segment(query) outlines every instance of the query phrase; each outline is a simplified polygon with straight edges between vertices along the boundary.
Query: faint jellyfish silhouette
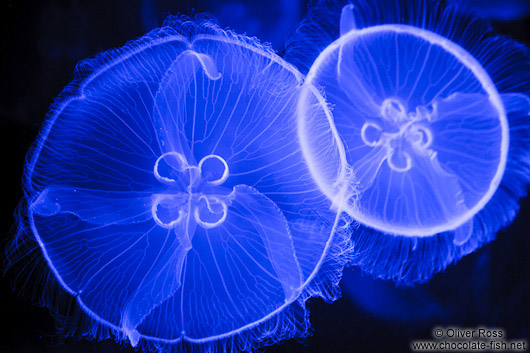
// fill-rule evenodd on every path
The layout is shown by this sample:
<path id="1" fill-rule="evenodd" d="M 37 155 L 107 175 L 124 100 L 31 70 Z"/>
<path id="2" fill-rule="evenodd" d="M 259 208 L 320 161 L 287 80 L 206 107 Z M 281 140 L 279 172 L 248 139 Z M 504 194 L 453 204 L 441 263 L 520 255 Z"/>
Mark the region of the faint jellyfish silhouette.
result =
<path id="1" fill-rule="evenodd" d="M 206 0 L 199 3 L 202 10 L 213 15 L 219 22 L 238 33 L 242 33 L 248 36 L 255 36 L 263 42 L 270 43 L 274 49 L 279 48 L 284 42 L 289 33 L 295 28 L 302 13 L 303 8 L 301 0 L 256 0 L 252 1 L 230 0 L 219 1 L 215 0 Z M 143 0 L 140 10 L 143 26 L 146 31 L 153 29 L 160 21 L 159 15 L 175 8 L 175 2 L 171 0 Z"/>
<path id="2" fill-rule="evenodd" d="M 297 138 L 296 103 L 302 88 L 302 77 L 299 72 L 257 41 L 221 30 L 208 22 L 170 18 L 163 27 L 130 44 L 80 64 L 76 81 L 65 90 L 53 108 L 30 156 L 26 171 L 27 214 L 32 230 L 55 277 L 99 327 L 109 329 L 117 340 L 123 339 L 147 349 L 183 349 L 189 346 L 206 351 L 243 350 L 306 333 L 308 326 L 304 303 L 312 295 L 332 300 L 338 293 L 336 287 L 350 242 L 339 222 L 338 211 L 320 190 L 307 166 Z M 327 175 L 335 174 L 338 186 L 344 175 L 345 156 L 333 135 L 321 135 L 331 165 Z M 322 98 L 315 89 L 312 99 L 322 103 Z M 97 336 L 103 331 L 92 328 L 90 333 Z M 316 113 L 325 117 L 324 109 Z"/>
<path id="3" fill-rule="evenodd" d="M 514 21 L 522 19 L 530 14 L 530 0 L 509 0 L 505 1 L 499 0 L 486 0 L 482 1 L 474 0 L 463 0 L 459 1 L 455 0 L 448 0 L 457 3 L 457 6 L 467 6 L 469 10 L 475 13 L 480 17 L 486 18 L 493 21 Z"/>
<path id="4" fill-rule="evenodd" d="M 388 278 L 404 283 L 424 282 L 450 264 L 494 238 L 496 232 L 511 222 L 517 213 L 519 199 L 526 195 L 529 178 L 530 149 L 529 118 L 530 69 L 527 48 L 495 33 L 487 24 L 452 7 L 444 7 L 441 3 L 427 0 L 410 2 L 360 1 L 345 5 L 338 3 L 316 6 L 302 23 L 287 49 L 287 58 L 302 69 L 310 67 L 305 84 L 320 86 L 331 109 L 328 127 L 321 121 L 320 129 L 337 131 L 345 146 L 347 160 L 356 176 L 359 191 L 358 208 L 349 207 L 348 214 L 359 223 L 360 231 L 353 233 L 355 264 L 377 277 Z M 316 141 L 312 132 L 315 106 L 307 104 L 303 92 L 298 111 L 300 121 L 310 121 L 301 127 L 308 158 L 315 166 L 323 156 L 314 154 Z"/>
<path id="5" fill-rule="evenodd" d="M 392 281 L 383 281 L 366 275 L 358 269 L 351 267 L 344 271 L 341 283 L 345 298 L 349 299 L 354 305 L 367 314 L 382 321 L 399 323 L 403 329 L 410 329 L 411 325 L 415 329 L 422 327 L 429 328 L 442 317 L 447 318 L 452 318 L 448 311 L 448 306 L 443 306 L 444 302 L 437 298 L 427 286 L 396 286 Z"/>

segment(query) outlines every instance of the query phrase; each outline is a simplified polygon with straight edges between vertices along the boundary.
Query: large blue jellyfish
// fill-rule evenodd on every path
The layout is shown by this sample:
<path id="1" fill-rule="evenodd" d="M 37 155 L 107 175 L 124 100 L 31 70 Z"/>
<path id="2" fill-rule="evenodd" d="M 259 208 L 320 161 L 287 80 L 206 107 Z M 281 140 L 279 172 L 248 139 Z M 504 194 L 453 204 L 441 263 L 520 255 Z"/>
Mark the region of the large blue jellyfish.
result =
<path id="1" fill-rule="evenodd" d="M 338 294 L 336 288 L 349 243 L 338 222 L 337 208 L 320 190 L 307 166 L 299 143 L 296 108 L 303 80 L 299 72 L 257 41 L 226 32 L 205 21 L 172 18 L 160 28 L 123 47 L 80 63 L 75 80 L 57 99 L 30 155 L 25 175 L 28 222 L 57 281 L 72 296 L 94 324 L 88 333 L 100 338 L 107 333 L 134 346 L 165 350 L 189 348 L 207 351 L 246 350 L 307 332 L 308 326 L 304 303 L 311 295 L 331 299 Z M 342 152 L 333 135 L 322 136 L 330 164 L 326 176 L 342 179 Z M 48 305 L 53 305 L 55 293 L 48 293 Z M 312 99 L 319 103 L 323 99 L 315 90 Z"/>
<path id="2" fill-rule="evenodd" d="M 311 165 L 319 170 L 323 155 L 315 153 L 318 143 L 316 131 L 336 131 L 345 147 L 347 161 L 356 177 L 358 200 L 345 205 L 348 214 L 360 227 L 353 235 L 355 264 L 375 276 L 404 283 L 423 282 L 455 261 L 493 239 L 496 233 L 511 222 L 517 213 L 519 199 L 526 195 L 530 174 L 530 57 L 527 47 L 497 34 L 483 21 L 436 1 L 359 1 L 351 3 L 323 3 L 312 8 L 287 47 L 287 58 L 307 73 L 307 94 L 302 94 L 298 109 L 303 145 Z M 329 106 L 329 118 L 317 123 L 309 89 L 314 85 L 321 87 Z M 333 185 L 334 178 L 327 181 L 319 179 L 322 185 Z"/>

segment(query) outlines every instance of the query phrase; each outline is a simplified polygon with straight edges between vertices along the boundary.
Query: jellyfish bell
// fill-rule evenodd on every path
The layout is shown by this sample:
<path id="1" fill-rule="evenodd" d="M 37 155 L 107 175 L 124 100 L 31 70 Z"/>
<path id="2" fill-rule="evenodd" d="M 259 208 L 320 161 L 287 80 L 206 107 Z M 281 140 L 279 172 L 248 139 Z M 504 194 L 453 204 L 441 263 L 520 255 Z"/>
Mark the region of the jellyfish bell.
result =
<path id="1" fill-rule="evenodd" d="M 56 280 L 74 299 L 93 324 L 83 334 L 102 339 L 105 333 L 145 349 L 167 350 L 191 348 L 205 351 L 244 350 L 306 333 L 308 328 L 305 300 L 314 295 L 331 300 L 339 294 L 336 286 L 350 245 L 340 218 L 340 210 L 321 191 L 307 165 L 299 143 L 296 107 L 303 83 L 301 73 L 255 40 L 240 36 L 203 21 L 171 18 L 165 25 L 121 49 L 105 53 L 80 65 L 77 79 L 59 97 L 29 157 L 26 173 L 27 215 L 31 229 Z M 329 161 L 328 178 L 337 178 L 334 191 L 340 188 L 345 163 L 343 151 L 330 132 L 322 135 Z M 322 102 L 319 92 L 312 89 L 311 99 Z M 327 116 L 322 104 L 316 115 Z M 52 297 L 46 297 L 48 305 L 53 306 Z"/>
<path id="2" fill-rule="evenodd" d="M 359 231 L 353 233 L 355 264 L 378 277 L 409 283 L 426 281 L 435 273 L 494 238 L 496 232 L 511 222 L 517 212 L 519 199 L 525 195 L 529 179 L 530 138 L 528 133 L 530 100 L 528 52 L 525 47 L 495 33 L 487 24 L 462 12 L 456 7 L 432 1 L 403 1 L 393 2 L 380 0 L 373 2 L 364 1 L 323 3 L 312 9 L 287 47 L 286 58 L 307 73 L 306 85 L 321 87 L 329 108 L 328 130 L 337 132 L 344 146 L 347 162 L 355 176 L 359 194 L 354 207 L 345 206 L 345 210 L 359 225 Z M 308 129 L 302 129 L 308 156 L 315 166 L 323 156 L 315 154 L 312 145 L 317 143 Z M 298 107 L 299 121 L 312 120 L 314 105 L 305 102 L 303 93 Z M 327 130 L 322 120 L 321 129 Z"/>
<path id="3" fill-rule="evenodd" d="M 334 119 L 347 145 L 346 149 L 360 186 L 359 207 L 352 216 L 360 222 L 381 231 L 409 236 L 426 236 L 457 229 L 466 223 L 490 200 L 504 173 L 508 151 L 509 133 L 505 110 L 495 86 L 477 61 L 455 44 L 431 32 L 409 25 L 393 24 L 350 30 L 320 54 L 306 80 L 325 87 L 327 97 L 334 105 Z M 354 24 L 347 13 L 353 10 L 347 5 L 343 11 L 342 29 Z M 466 241 L 471 225 L 465 228 L 457 241 Z M 391 42 L 394 46 L 389 54 L 379 58 L 380 54 Z M 414 50 L 414 54 L 403 53 Z"/>

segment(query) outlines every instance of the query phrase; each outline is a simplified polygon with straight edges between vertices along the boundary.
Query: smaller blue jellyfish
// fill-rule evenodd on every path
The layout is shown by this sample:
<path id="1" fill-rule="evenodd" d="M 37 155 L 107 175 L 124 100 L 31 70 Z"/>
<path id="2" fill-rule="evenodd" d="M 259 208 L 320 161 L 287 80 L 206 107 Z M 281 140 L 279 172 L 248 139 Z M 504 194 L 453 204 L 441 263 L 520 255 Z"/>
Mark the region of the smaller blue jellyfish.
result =
<path id="1" fill-rule="evenodd" d="M 493 239 L 496 233 L 511 222 L 517 213 L 519 199 L 525 196 L 530 178 L 530 56 L 526 47 L 495 33 L 486 23 L 462 12 L 456 6 L 447 6 L 435 1 L 360 1 L 347 4 L 340 3 L 324 4 L 313 8 L 288 45 L 287 58 L 307 73 L 306 85 L 321 87 L 330 108 L 329 118 L 319 124 L 315 122 L 314 105 L 302 94 L 298 112 L 304 144 L 311 165 L 317 166 L 325 156 L 315 153 L 314 126 L 337 133 L 344 145 L 347 161 L 356 177 L 358 200 L 345 205 L 348 215 L 359 224 L 359 229 L 352 234 L 355 251 L 353 264 L 378 277 L 405 283 L 424 282 L 448 265 Z M 326 189 L 335 181 L 320 179 Z"/>
<path id="2" fill-rule="evenodd" d="M 56 102 L 30 156 L 25 175 L 28 223 L 55 278 L 94 323 L 86 334 L 102 339 L 105 333 L 136 346 L 159 351 L 190 349 L 209 352 L 247 350 L 308 332 L 305 302 L 312 295 L 331 300 L 338 295 L 336 286 L 348 251 L 348 238 L 339 226 L 338 210 L 315 182 L 299 144 L 296 108 L 303 81 L 300 72 L 255 40 L 224 31 L 206 21 L 173 19 L 144 37 L 119 49 L 104 53 L 79 65 L 76 79 Z M 342 176 L 341 149 L 334 145 L 334 136 L 320 136 L 330 144 L 326 150 L 332 170 L 327 171 L 329 178 Z M 312 99 L 321 103 L 323 98 L 313 89 Z M 46 302 L 52 307 L 54 294 L 50 293 Z M 322 103 L 316 113 L 325 116 Z"/>

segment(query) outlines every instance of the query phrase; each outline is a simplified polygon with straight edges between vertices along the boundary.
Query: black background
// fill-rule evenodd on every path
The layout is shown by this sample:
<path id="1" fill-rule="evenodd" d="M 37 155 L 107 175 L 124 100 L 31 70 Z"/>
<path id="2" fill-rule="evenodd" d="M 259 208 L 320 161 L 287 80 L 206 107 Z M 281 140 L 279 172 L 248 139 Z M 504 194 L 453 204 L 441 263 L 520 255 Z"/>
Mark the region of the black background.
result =
<path id="1" fill-rule="evenodd" d="M 52 100 L 72 78 L 72 71 L 78 61 L 108 48 L 120 46 L 159 25 L 167 14 L 211 12 L 218 17 L 221 24 L 257 36 L 279 48 L 305 11 L 306 3 L 302 1 L 265 1 L 231 2 L 223 0 L 185 1 L 124 0 L 64 1 L 0 1 L 1 46 L 0 103 L 0 169 L 1 233 L 6 240 L 12 237 L 13 213 L 22 194 L 20 181 L 26 152 L 35 137 Z M 453 265 L 426 285 L 413 288 L 398 288 L 391 283 L 373 280 L 352 269 L 346 269 L 342 284 L 344 297 L 333 304 L 326 304 L 319 300 L 310 301 L 313 336 L 303 340 L 293 340 L 265 349 L 269 352 L 408 352 L 411 339 L 429 339 L 434 326 L 480 327 L 503 327 L 509 339 L 530 339 L 530 198 L 522 201 L 520 214 L 511 226 L 499 234 L 497 240 Z M 117 352 L 121 350 L 113 341 L 95 342 L 89 341 L 61 340 L 51 316 L 47 310 L 21 298 L 13 289 L 13 273 L 0 279 L 0 352 Z M 524 43 L 530 44 L 530 17 L 524 17 L 515 21 L 496 23 L 500 31 Z"/>

